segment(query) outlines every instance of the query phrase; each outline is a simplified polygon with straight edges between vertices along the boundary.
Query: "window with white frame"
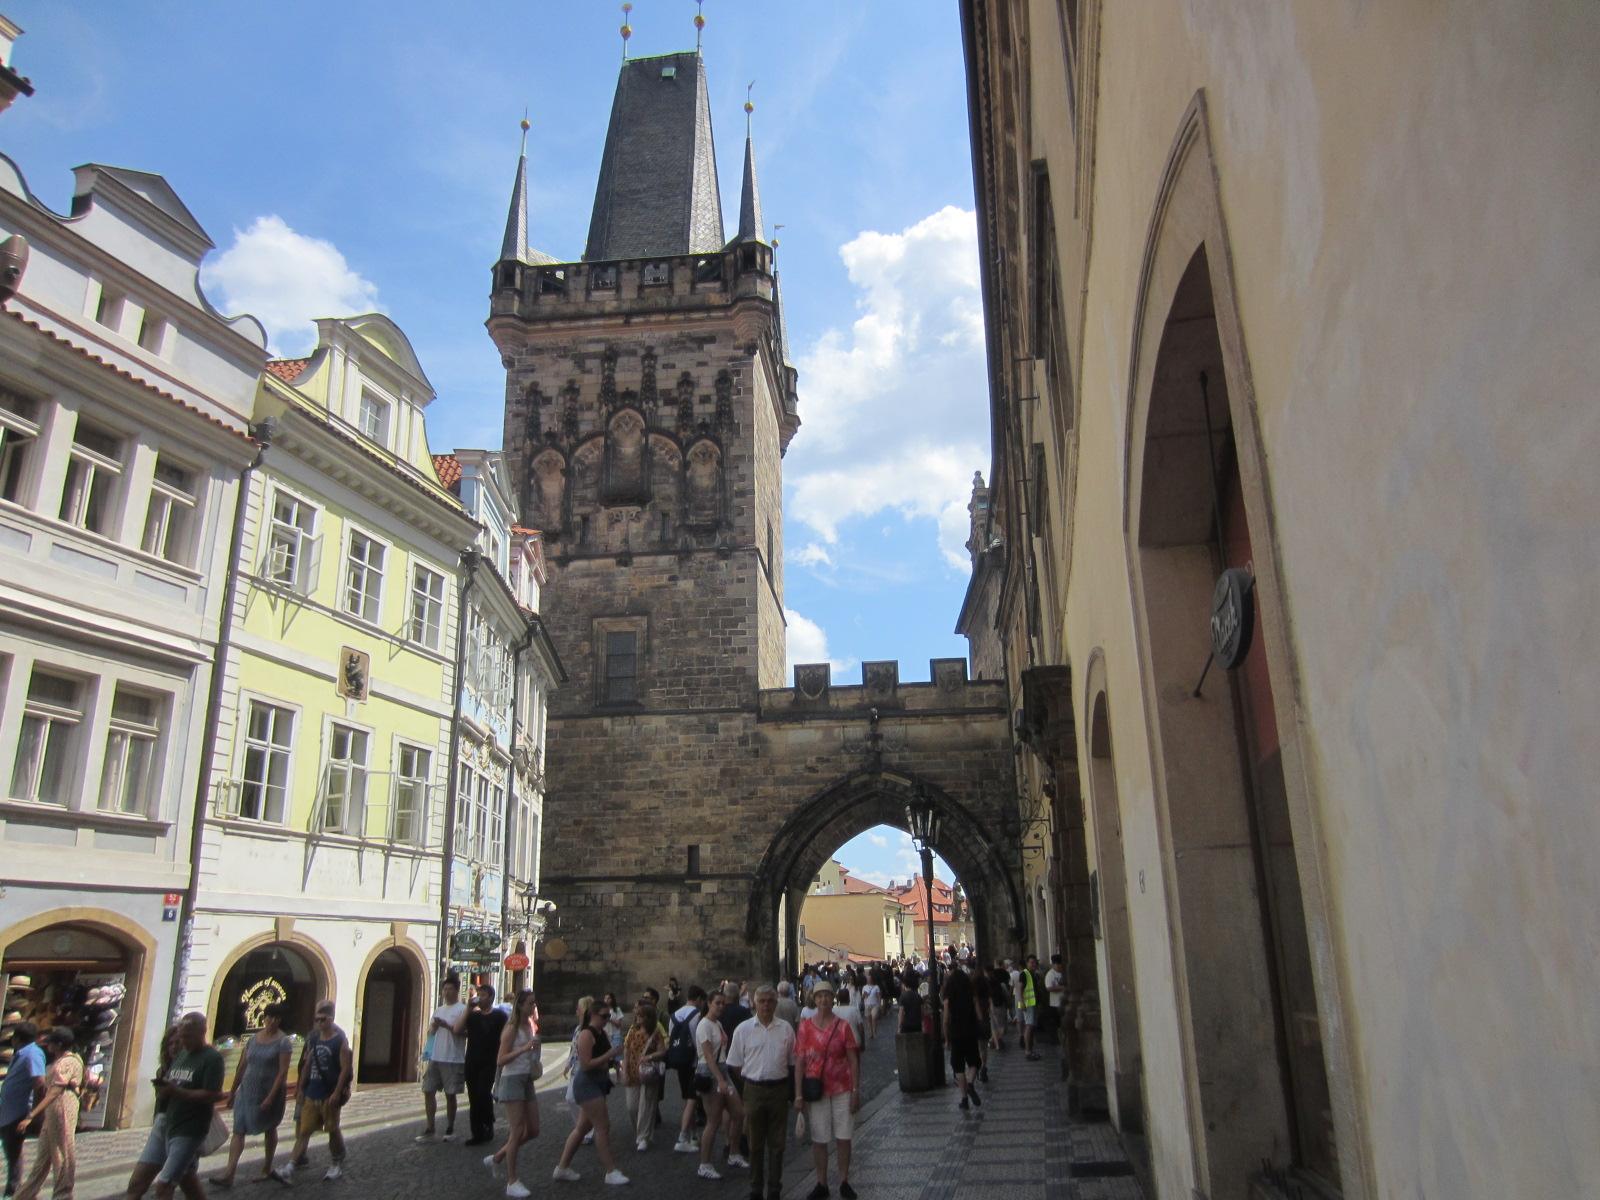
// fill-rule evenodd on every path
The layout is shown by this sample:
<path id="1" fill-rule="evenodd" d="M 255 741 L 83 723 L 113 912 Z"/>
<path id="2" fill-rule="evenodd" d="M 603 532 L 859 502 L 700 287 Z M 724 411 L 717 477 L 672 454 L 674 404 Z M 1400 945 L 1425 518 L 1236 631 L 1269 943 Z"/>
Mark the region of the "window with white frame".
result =
<path id="1" fill-rule="evenodd" d="M 328 831 L 358 835 L 364 832 L 367 783 L 369 736 L 367 732 L 351 726 L 335 723 L 330 728 L 328 760 L 326 766 L 321 828 Z"/>
<path id="2" fill-rule="evenodd" d="M 118 435 L 80 416 L 75 426 L 59 514 L 62 520 L 93 533 L 106 534 L 111 531 L 115 514 L 118 483 L 123 470 L 124 440 Z"/>
<path id="3" fill-rule="evenodd" d="M 409 635 L 410 640 L 431 649 L 439 649 L 444 617 L 445 576 L 420 564 L 413 565 Z"/>
<path id="4" fill-rule="evenodd" d="M 142 314 L 137 339 L 139 346 L 152 354 L 160 355 L 165 335 L 166 322 L 156 314 L 147 309 Z"/>
<path id="5" fill-rule="evenodd" d="M 359 428 L 366 437 L 382 445 L 387 445 L 391 406 L 388 402 L 370 391 L 363 391 L 360 399 L 359 412 Z"/>
<path id="6" fill-rule="evenodd" d="M 288 492 L 277 490 L 274 495 L 268 539 L 268 548 L 263 568 L 265 576 L 273 582 L 307 594 L 314 590 L 318 571 L 318 553 L 321 538 L 315 535 L 317 511 L 315 506 Z"/>
<path id="7" fill-rule="evenodd" d="M 116 332 L 120 329 L 125 300 L 124 296 L 106 286 L 102 285 L 97 302 L 95 320 L 100 324 Z"/>
<path id="8" fill-rule="evenodd" d="M 403 743 L 398 747 L 398 768 L 395 775 L 390 837 L 392 841 L 408 845 L 421 846 L 425 839 L 428 810 L 427 801 L 431 776 L 432 754 L 428 749 Z"/>
<path id="9" fill-rule="evenodd" d="M 174 461 L 165 453 L 158 454 L 142 540 L 142 550 L 180 565 L 191 565 L 197 504 L 197 472 Z"/>
<path id="10" fill-rule="evenodd" d="M 166 707 L 165 698 L 118 683 L 115 689 L 106 746 L 99 801 L 100 810 L 135 815 L 155 815 L 162 727 Z"/>
<path id="11" fill-rule="evenodd" d="M 471 844 L 475 822 L 475 795 L 477 774 L 467 762 L 461 762 L 458 770 L 456 804 L 456 823 L 454 843 L 454 854 L 458 857 L 471 858 Z"/>
<path id="12" fill-rule="evenodd" d="M 505 788 L 503 780 L 497 783 L 467 762 L 461 762 L 458 771 L 456 826 L 454 853 L 456 857 L 498 867 L 503 860 L 505 808 Z"/>
<path id="13" fill-rule="evenodd" d="M 22 502 L 30 468 L 38 452 L 39 425 L 41 404 L 36 400 L 0 386 L 0 498 L 15 502 Z"/>
<path id="14" fill-rule="evenodd" d="M 67 804 L 77 764 L 79 732 L 85 715 L 84 702 L 85 685 L 81 681 L 34 665 L 25 701 L 10 790 L 15 798 L 60 805 Z"/>
<path id="15" fill-rule="evenodd" d="M 536 882 L 536 868 L 538 859 L 539 829 L 539 815 L 528 792 L 519 791 L 515 807 L 515 824 L 513 830 L 513 853 L 511 869 L 514 876 L 524 882 Z"/>
<path id="16" fill-rule="evenodd" d="M 504 823 L 506 812 L 506 790 L 503 782 L 491 785 L 488 801 L 485 844 L 483 850 L 483 858 L 486 863 L 497 868 L 503 864 L 505 837 Z"/>
<path id="17" fill-rule="evenodd" d="M 380 615 L 385 549 L 383 545 L 360 531 L 351 530 L 347 549 L 344 606 L 346 611 L 367 621 L 377 623 Z"/>
<path id="18" fill-rule="evenodd" d="M 290 753 L 295 715 L 292 710 L 258 700 L 250 700 L 245 733 L 245 755 L 239 788 L 238 817 L 282 824 L 286 816 Z"/>

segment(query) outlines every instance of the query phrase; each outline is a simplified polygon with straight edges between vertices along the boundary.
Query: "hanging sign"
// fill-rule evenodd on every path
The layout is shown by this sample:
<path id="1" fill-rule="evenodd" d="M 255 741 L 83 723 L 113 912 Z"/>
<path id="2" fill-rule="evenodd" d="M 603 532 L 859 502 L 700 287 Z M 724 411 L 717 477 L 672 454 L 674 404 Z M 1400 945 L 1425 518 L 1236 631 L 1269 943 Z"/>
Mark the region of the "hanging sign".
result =
<path id="1" fill-rule="evenodd" d="M 552 938 L 544 944 L 543 953 L 545 958 L 558 962 L 565 958 L 568 952 L 568 947 L 563 938 Z"/>
<path id="2" fill-rule="evenodd" d="M 522 953 L 513 953 L 504 960 L 504 965 L 507 969 L 515 972 L 527 969 L 530 961 L 527 955 Z"/>
<path id="3" fill-rule="evenodd" d="M 1219 577 L 1213 595 L 1210 625 L 1212 650 L 1217 662 L 1225 669 L 1236 669 L 1244 660 L 1250 651 L 1254 622 L 1253 599 L 1253 577 L 1246 568 L 1229 568 Z"/>

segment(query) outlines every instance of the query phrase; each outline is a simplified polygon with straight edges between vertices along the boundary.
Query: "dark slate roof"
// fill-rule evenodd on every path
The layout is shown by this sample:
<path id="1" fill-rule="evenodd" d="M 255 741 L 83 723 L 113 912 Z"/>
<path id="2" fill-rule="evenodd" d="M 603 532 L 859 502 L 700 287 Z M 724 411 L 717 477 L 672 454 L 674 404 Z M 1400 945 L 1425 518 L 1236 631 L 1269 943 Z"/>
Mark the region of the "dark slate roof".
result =
<path id="1" fill-rule="evenodd" d="M 696 51 L 624 61 L 615 94 L 584 260 L 592 261 L 716 252 L 725 244 L 704 64 Z"/>
<path id="2" fill-rule="evenodd" d="M 500 261 L 511 260 L 540 265 L 555 263 L 555 258 L 539 250 L 531 249 L 528 243 L 528 202 L 527 161 L 525 152 L 519 156 L 512 198 L 510 203 L 500 256 Z"/>
<path id="3" fill-rule="evenodd" d="M 734 241 L 741 242 L 754 241 L 765 242 L 759 195 L 756 179 L 753 146 L 753 140 L 747 135 L 745 151 L 741 197 L 739 231 Z"/>

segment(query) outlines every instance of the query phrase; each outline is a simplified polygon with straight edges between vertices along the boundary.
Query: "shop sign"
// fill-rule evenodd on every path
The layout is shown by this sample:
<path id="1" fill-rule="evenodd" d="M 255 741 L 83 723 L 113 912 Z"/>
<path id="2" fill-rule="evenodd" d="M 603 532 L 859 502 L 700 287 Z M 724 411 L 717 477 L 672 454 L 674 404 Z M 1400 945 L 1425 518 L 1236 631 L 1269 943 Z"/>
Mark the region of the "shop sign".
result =
<path id="1" fill-rule="evenodd" d="M 564 939 L 558 937 L 551 939 L 544 944 L 543 953 L 546 959 L 559 962 L 567 956 L 568 946 Z"/>
<path id="2" fill-rule="evenodd" d="M 527 969 L 530 961 L 527 955 L 522 953 L 513 953 L 504 960 L 504 966 L 510 971 L 521 971 Z"/>
<path id="3" fill-rule="evenodd" d="M 278 981 L 270 976 L 253 983 L 241 993 L 240 1003 L 244 1011 L 244 1027 L 249 1030 L 260 1029 L 264 1024 L 266 1008 L 271 1005 L 284 1003 L 288 997 L 287 989 Z"/>
<path id="4" fill-rule="evenodd" d="M 163 903 L 164 907 L 176 907 L 180 905 L 182 901 L 182 895 L 178 893 L 169 892 L 164 894 Z"/>
<path id="5" fill-rule="evenodd" d="M 1254 623 L 1253 600 L 1253 577 L 1246 568 L 1229 568 L 1219 577 L 1214 591 L 1210 624 L 1212 651 L 1217 662 L 1226 670 L 1236 669 L 1246 658 L 1250 650 Z"/>

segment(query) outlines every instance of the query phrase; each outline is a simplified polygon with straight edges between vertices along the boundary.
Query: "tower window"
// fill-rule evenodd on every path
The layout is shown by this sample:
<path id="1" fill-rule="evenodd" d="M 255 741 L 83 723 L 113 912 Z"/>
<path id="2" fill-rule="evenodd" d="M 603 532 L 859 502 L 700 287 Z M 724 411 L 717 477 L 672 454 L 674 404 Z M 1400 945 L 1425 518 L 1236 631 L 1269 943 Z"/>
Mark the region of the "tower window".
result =
<path id="1" fill-rule="evenodd" d="M 606 633 L 605 638 L 605 664 L 603 700 L 607 703 L 632 703 L 638 699 L 637 673 L 637 634 L 631 631 Z"/>

